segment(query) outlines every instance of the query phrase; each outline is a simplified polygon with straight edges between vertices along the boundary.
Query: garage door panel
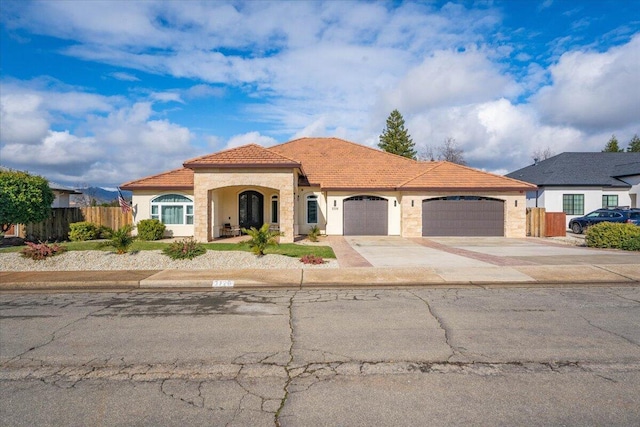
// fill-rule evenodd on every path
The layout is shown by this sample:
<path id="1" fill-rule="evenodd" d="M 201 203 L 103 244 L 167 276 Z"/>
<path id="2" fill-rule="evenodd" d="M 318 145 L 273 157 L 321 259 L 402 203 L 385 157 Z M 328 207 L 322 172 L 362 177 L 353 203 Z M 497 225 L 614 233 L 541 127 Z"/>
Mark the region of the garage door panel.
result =
<path id="1" fill-rule="evenodd" d="M 343 219 L 344 235 L 388 235 L 388 201 L 386 200 L 371 196 L 356 196 L 356 197 L 345 199 L 343 203 L 344 214 Z"/>
<path id="2" fill-rule="evenodd" d="M 422 206 L 423 236 L 504 236 L 504 202 L 499 200 L 424 200 Z"/>

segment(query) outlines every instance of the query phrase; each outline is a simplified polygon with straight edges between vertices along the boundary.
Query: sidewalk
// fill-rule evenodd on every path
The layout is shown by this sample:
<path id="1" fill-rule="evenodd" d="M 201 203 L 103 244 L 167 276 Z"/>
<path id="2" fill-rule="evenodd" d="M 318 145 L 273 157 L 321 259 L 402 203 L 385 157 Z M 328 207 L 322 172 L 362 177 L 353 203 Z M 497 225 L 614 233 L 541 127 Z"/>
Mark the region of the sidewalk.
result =
<path id="1" fill-rule="evenodd" d="M 581 251 L 554 244 L 539 246 L 536 240 L 531 247 L 524 245 L 517 239 L 502 242 L 477 250 L 465 239 L 461 239 L 467 246 L 463 247 L 451 240 L 439 243 L 432 240 L 419 239 L 413 242 L 407 239 L 391 238 L 380 241 L 373 239 L 361 239 L 356 249 L 341 236 L 329 236 L 324 243 L 333 247 L 340 268 L 253 269 L 173 270 L 82 271 L 0 272 L 0 291 L 53 290 L 116 290 L 121 291 L 149 289 L 242 289 L 280 289 L 428 286 L 452 287 L 467 286 L 522 286 L 599 285 L 610 284 L 640 286 L 640 256 L 610 252 L 593 257 L 587 264 Z M 417 246 L 429 251 L 430 267 L 393 265 L 394 260 L 405 260 L 415 257 L 424 264 L 424 253 L 410 253 Z M 379 257 L 391 261 L 390 265 L 374 267 L 370 261 L 377 261 Z M 470 242 L 477 245 L 489 245 L 491 239 Z M 564 252 L 581 254 L 561 257 Z M 627 261 L 619 264 L 622 257 Z"/>
<path id="2" fill-rule="evenodd" d="M 497 266 L 460 269 L 354 267 L 330 269 L 296 269 L 276 270 L 254 269 L 212 270 L 114 271 L 34 272 L 0 272 L 0 291 L 33 290 L 107 290 L 174 289 L 290 289 L 345 287 L 466 286 L 516 285 L 521 286 L 554 285 L 588 285 L 599 284 L 640 285 L 640 264 L 610 264 L 606 265 L 547 265 L 504 267 Z"/>

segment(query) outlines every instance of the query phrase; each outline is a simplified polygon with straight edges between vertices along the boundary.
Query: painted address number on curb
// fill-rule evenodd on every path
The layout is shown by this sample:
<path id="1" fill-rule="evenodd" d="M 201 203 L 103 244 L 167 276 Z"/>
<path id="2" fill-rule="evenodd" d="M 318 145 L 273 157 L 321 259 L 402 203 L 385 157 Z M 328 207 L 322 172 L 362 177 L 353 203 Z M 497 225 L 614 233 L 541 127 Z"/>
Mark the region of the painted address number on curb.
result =
<path id="1" fill-rule="evenodd" d="M 213 287 L 233 287 L 234 285 L 234 281 L 230 280 L 214 280 L 212 286 Z"/>

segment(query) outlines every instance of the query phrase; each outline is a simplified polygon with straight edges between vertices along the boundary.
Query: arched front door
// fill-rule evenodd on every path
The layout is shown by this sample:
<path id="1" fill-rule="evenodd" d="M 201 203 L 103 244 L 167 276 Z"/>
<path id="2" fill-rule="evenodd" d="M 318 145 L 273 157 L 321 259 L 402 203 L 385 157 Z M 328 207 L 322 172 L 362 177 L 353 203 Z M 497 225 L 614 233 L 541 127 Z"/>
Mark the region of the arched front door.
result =
<path id="1" fill-rule="evenodd" d="M 264 204 L 263 195 L 255 191 L 246 191 L 239 194 L 239 227 L 246 228 L 254 227 L 259 228 L 264 224 L 263 212 L 264 214 L 263 202 Z"/>

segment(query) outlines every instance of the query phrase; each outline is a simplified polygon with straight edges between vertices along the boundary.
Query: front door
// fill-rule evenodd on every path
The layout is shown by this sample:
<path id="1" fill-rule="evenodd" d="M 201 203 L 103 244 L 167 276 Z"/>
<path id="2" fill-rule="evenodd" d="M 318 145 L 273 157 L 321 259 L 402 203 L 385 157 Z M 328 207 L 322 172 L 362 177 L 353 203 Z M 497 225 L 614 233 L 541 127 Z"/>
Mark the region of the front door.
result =
<path id="1" fill-rule="evenodd" d="M 239 194 L 239 227 L 246 228 L 254 227 L 259 228 L 264 224 L 263 211 L 263 195 L 255 191 L 246 191 Z"/>

